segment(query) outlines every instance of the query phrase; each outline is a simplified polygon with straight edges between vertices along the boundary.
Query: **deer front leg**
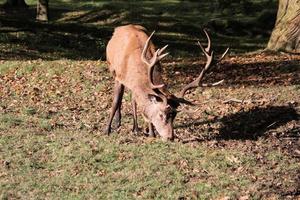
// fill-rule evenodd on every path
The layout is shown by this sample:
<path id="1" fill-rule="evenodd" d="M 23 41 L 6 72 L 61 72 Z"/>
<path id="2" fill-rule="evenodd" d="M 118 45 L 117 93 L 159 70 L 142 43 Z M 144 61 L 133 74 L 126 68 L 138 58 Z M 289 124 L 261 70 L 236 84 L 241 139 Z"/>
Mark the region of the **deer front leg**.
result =
<path id="1" fill-rule="evenodd" d="M 121 126 L 121 105 L 118 105 L 117 108 L 114 118 L 114 123 L 117 129 L 118 128 Z"/>
<path id="2" fill-rule="evenodd" d="M 151 137 L 155 137 L 154 127 L 152 123 L 151 122 L 147 122 L 149 123 L 149 130 L 148 135 Z"/>
<path id="3" fill-rule="evenodd" d="M 148 136 L 152 137 L 156 137 L 155 136 L 154 126 L 149 119 L 143 114 L 141 115 L 143 116 L 146 123 L 148 123 Z"/>
<path id="4" fill-rule="evenodd" d="M 133 97 L 131 103 L 132 104 L 133 116 L 133 127 L 132 131 L 137 134 L 139 132 L 137 118 L 137 105 L 135 100 L 134 99 Z"/>
<path id="5" fill-rule="evenodd" d="M 113 118 L 114 117 L 117 110 L 118 110 L 116 118 L 117 124 L 120 124 L 121 118 L 121 114 L 120 112 L 122 99 L 124 91 L 124 85 L 123 85 L 117 81 L 115 81 L 114 90 L 114 96 L 112 104 L 112 106 L 109 118 L 107 125 L 105 129 L 105 133 L 108 134 L 112 133 L 111 132 L 111 126 Z"/>

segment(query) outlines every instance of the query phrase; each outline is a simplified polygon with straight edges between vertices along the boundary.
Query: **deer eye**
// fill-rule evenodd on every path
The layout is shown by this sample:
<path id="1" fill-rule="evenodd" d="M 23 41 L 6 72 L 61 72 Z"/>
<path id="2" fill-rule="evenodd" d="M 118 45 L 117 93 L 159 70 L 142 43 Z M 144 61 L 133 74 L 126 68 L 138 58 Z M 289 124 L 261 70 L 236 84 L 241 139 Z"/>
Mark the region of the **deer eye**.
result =
<path id="1" fill-rule="evenodd" d="M 167 118 L 175 119 L 173 118 L 175 118 L 177 113 L 175 112 L 177 111 L 171 111 L 167 114 Z"/>
<path id="2" fill-rule="evenodd" d="M 162 120 L 164 118 L 163 114 L 159 114 L 159 116 Z"/>

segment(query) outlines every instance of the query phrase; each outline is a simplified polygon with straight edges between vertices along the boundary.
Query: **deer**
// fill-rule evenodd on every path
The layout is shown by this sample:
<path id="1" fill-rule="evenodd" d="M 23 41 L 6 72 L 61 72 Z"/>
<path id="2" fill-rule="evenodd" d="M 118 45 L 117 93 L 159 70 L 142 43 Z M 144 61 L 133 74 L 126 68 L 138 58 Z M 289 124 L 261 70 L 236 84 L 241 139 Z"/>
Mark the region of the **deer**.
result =
<path id="1" fill-rule="evenodd" d="M 214 59 L 214 52 L 211 48 L 211 40 L 209 35 L 205 29 L 203 30 L 207 38 L 207 47 L 204 48 L 198 40 L 198 45 L 206 57 L 206 64 L 195 80 L 184 86 L 177 96 L 169 91 L 162 77 L 162 66 L 160 61 L 169 54 L 164 52 L 169 45 L 156 49 L 151 40 L 155 32 L 154 30 L 149 37 L 146 30 L 143 26 L 130 24 L 115 28 L 113 35 L 107 45 L 106 54 L 109 70 L 114 79 L 113 100 L 112 105 L 107 124 L 105 128 L 105 133 L 110 135 L 113 118 L 115 120 L 117 128 L 121 126 L 121 111 L 122 99 L 125 87 L 130 91 L 132 95 L 133 125 L 132 131 L 137 133 L 139 130 L 137 120 L 137 107 L 139 107 L 145 120 L 149 126 L 148 136 L 155 136 L 155 129 L 164 141 L 174 140 L 174 131 L 173 122 L 178 111 L 178 107 L 183 104 L 194 105 L 191 101 L 184 99 L 186 92 L 194 88 L 200 87 L 215 86 L 221 84 L 223 80 L 213 83 L 208 84 L 202 83 L 204 76 L 211 67 L 222 60 L 230 49 L 228 47 L 218 59 Z"/>

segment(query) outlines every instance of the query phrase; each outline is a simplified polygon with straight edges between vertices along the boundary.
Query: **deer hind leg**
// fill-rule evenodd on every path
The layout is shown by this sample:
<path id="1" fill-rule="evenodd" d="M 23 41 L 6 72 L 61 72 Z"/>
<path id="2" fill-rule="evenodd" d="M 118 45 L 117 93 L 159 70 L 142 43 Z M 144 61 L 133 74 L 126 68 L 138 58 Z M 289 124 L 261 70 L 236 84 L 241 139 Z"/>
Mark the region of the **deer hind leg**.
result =
<path id="1" fill-rule="evenodd" d="M 105 133 L 108 134 L 112 133 L 111 132 L 111 127 L 112 121 L 116 113 L 116 119 L 117 125 L 120 125 L 121 119 L 121 109 L 122 99 L 124 92 L 124 85 L 123 85 L 117 81 L 115 81 L 114 90 L 114 98 L 112 104 L 111 113 L 110 111 L 109 119 L 107 125 L 105 129 Z"/>
<path id="2" fill-rule="evenodd" d="M 121 90 L 122 94 L 121 92 L 121 97 L 119 98 L 119 102 L 118 102 L 116 111 L 114 117 L 114 122 L 116 126 L 116 128 L 119 128 L 121 125 L 121 113 L 122 99 L 124 92 L 124 88 L 122 92 Z"/>
<path id="3" fill-rule="evenodd" d="M 133 117 L 133 127 L 132 132 L 136 133 L 137 134 L 139 132 L 137 118 L 137 104 L 134 98 L 132 98 L 131 105 L 132 103 Z"/>

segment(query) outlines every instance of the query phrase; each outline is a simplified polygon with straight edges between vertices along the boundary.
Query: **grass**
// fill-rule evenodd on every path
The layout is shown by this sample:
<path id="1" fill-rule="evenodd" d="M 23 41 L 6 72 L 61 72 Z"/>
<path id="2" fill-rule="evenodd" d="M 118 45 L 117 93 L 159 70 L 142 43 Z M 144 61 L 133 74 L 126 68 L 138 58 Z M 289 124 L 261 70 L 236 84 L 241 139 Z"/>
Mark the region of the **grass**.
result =
<path id="1" fill-rule="evenodd" d="M 127 138 L 123 136 L 97 136 L 83 132 L 54 131 L 50 134 L 37 133 L 30 130 L 11 129 L 11 131 L 2 136 L 0 141 L 2 152 L 1 160 L 6 163 L 2 168 L 1 181 L 2 198 L 18 198 L 25 196 L 30 199 L 36 197 L 54 199 L 58 198 L 69 199 L 75 198 L 120 199 L 134 199 L 138 198 L 145 199 L 171 199 L 188 196 L 199 199 L 212 199 L 224 197 L 236 198 L 242 195 L 254 194 L 257 186 L 253 178 L 254 174 L 245 172 L 253 171 L 263 177 L 268 171 L 268 166 L 263 167 L 253 158 L 253 154 L 245 154 L 236 150 L 212 149 L 201 145 L 193 147 L 179 143 L 164 143 L 157 141 L 148 140 L 129 143 L 123 142 Z M 287 163 L 291 162 L 279 151 L 268 153 L 276 155 L 278 164 L 275 175 L 280 174 L 281 170 L 294 173 L 295 168 L 289 168 Z"/>
<path id="2" fill-rule="evenodd" d="M 209 88 L 203 93 L 196 91 L 191 98 L 203 102 L 210 100 L 209 104 L 202 104 L 194 108 L 197 112 L 180 112 L 175 122 L 176 134 L 180 139 L 172 143 L 164 143 L 159 140 L 131 134 L 131 112 L 129 96 L 124 99 L 122 127 L 108 137 L 101 132 L 106 120 L 110 104 L 111 81 L 105 64 L 99 61 L 76 61 L 68 60 L 46 61 L 42 60 L 26 61 L 6 61 L 1 64 L 5 66 L 15 66 L 1 73 L 1 81 L 6 81 L 2 91 L 0 127 L 0 191 L 2 199 L 21 198 L 35 199 L 37 197 L 44 199 L 172 199 L 184 198 L 199 199 L 242 198 L 259 199 L 271 196 L 278 198 L 291 198 L 296 196 L 299 165 L 299 158 L 295 156 L 294 150 L 298 148 L 295 142 L 284 137 L 295 137 L 292 133 L 299 121 L 293 117 L 296 111 L 285 104 L 289 99 L 299 103 L 299 91 L 291 78 L 288 85 L 275 85 L 269 86 L 269 82 L 259 83 L 261 87 L 247 86 L 247 71 L 252 69 L 248 66 L 235 66 L 238 60 L 231 59 L 230 70 L 225 70 L 224 77 L 236 68 L 244 70 L 244 83 L 235 83 L 235 87 L 227 87 Z M 275 94 L 280 95 L 274 101 L 230 106 L 219 102 L 233 97 L 249 99 L 271 99 Z M 166 76 L 171 85 L 184 82 L 184 78 L 175 79 Z M 202 142 L 183 142 L 194 137 L 202 138 Z M 279 66 L 277 73 L 285 79 L 285 73 L 294 76 L 288 71 L 283 73 Z M 263 71 L 256 77 L 265 76 Z M 264 68 L 272 66 L 267 62 Z M 275 118 L 276 124 L 270 126 Z M 287 59 L 283 56 L 275 59 Z M 256 133 L 261 133 L 257 136 L 251 137 Z M 230 84 L 233 78 L 225 84 Z M 166 61 L 166 68 L 170 67 Z M 249 79 L 253 81 L 253 75 Z M 274 133 L 279 137 L 273 137 Z"/>
<path id="3" fill-rule="evenodd" d="M 2 116 L 0 120 L 1 124 L 1 126 L 11 127 L 20 125 L 24 122 L 23 121 L 21 118 L 13 116 L 14 115 L 4 115 L 6 116 Z"/>
<path id="4" fill-rule="evenodd" d="M 300 100 L 299 55 L 270 55 L 265 53 L 247 54 L 243 53 L 264 48 L 269 36 L 276 11 L 276 2 L 264 0 L 246 1 L 230 0 L 225 5 L 216 0 L 208 2 L 182 1 L 80 1 L 50 1 L 50 23 L 39 23 L 34 21 L 36 1 L 28 0 L 29 12 L 7 13 L 0 9 L 0 128 L 0 199 L 213 199 L 299 199 L 299 106 Z M 174 125 L 177 138 L 174 142 L 161 142 L 159 138 L 131 134 L 132 118 L 129 91 L 124 94 L 122 113 L 122 126 L 109 136 L 103 133 L 111 103 L 112 79 L 105 62 L 105 47 L 114 27 L 129 23 L 138 23 L 158 32 L 153 40 L 158 47 L 168 43 L 171 55 L 162 62 L 165 70 L 164 78 L 174 93 L 199 73 L 199 66 L 204 64 L 195 45 L 197 38 L 203 40 L 202 27 L 207 27 L 212 35 L 214 47 L 218 53 L 231 46 L 231 54 L 205 78 L 205 83 L 226 79 L 225 83 L 220 87 L 198 89 L 186 95 L 198 105 L 192 107 L 182 106 Z M 140 114 L 138 120 L 143 133 L 146 126 Z M 233 98 L 245 100 L 241 103 L 223 101 Z"/>

